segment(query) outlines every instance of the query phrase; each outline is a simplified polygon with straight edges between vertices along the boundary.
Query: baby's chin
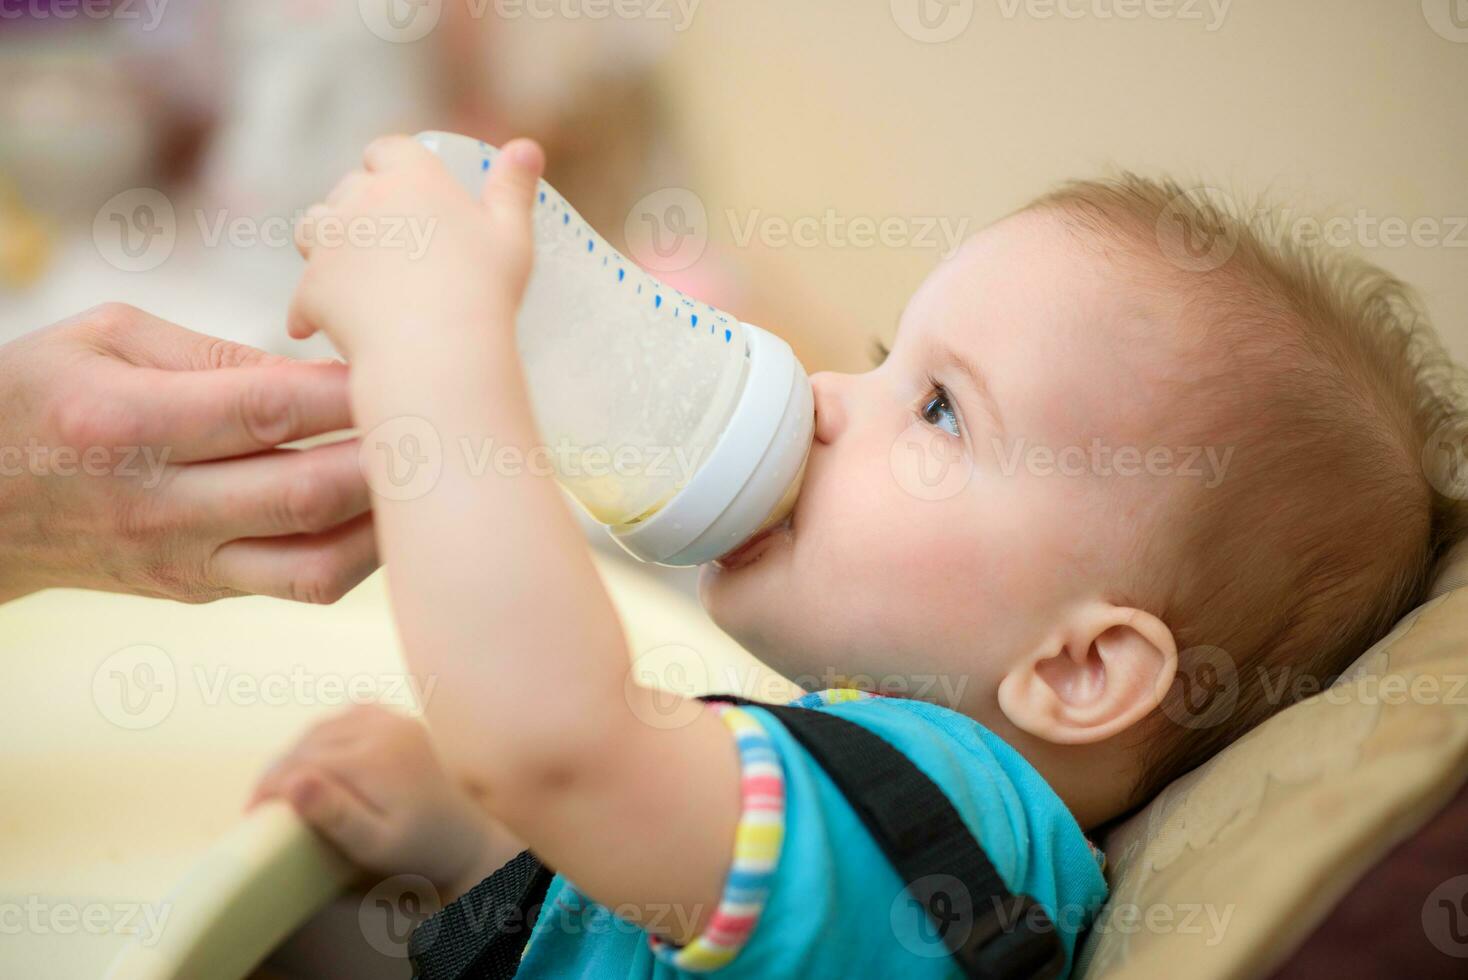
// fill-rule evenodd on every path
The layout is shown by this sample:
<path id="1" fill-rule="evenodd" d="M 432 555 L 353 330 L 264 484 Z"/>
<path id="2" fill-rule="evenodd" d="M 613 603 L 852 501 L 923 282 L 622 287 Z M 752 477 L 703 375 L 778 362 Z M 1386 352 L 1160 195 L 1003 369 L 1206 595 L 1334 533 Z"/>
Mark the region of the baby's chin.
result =
<path id="1" fill-rule="evenodd" d="M 759 552 L 726 565 L 712 562 L 699 566 L 698 597 L 705 611 L 718 626 L 748 648 L 759 643 L 758 638 L 767 635 L 784 610 L 787 603 L 796 599 L 781 586 L 789 545 L 787 540 L 773 540 L 759 545 Z"/>
<path id="2" fill-rule="evenodd" d="M 702 599 L 706 591 L 711 594 L 749 587 L 746 583 L 769 578 L 775 566 L 783 564 L 793 544 L 793 537 L 787 528 L 778 528 L 758 536 L 729 554 L 699 566 L 699 591 Z"/>

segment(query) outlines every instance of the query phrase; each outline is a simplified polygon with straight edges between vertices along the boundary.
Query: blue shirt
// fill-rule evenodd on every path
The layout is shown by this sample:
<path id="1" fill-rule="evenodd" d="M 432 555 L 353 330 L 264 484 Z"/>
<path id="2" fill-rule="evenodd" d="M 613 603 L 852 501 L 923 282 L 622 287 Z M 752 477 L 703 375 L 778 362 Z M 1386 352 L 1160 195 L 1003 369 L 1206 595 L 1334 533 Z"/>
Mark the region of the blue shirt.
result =
<path id="1" fill-rule="evenodd" d="M 689 950 L 649 942 L 648 933 L 592 901 L 559 874 L 550 885 L 517 978 L 673 978 L 714 973 L 723 978 L 895 976 L 921 978 L 961 977 L 936 931 L 847 802 L 819 765 L 773 716 L 760 708 L 725 709 L 742 717 L 748 730 L 739 740 L 745 776 L 761 760 L 777 762 L 784 784 L 783 836 L 775 855 L 759 874 L 731 873 L 724 897 L 758 913 L 747 939 L 710 969 L 710 960 L 690 961 Z M 1033 767 L 993 733 L 962 714 L 924 702 L 863 695 L 850 691 L 825 691 L 807 695 L 792 704 L 830 712 L 867 727 L 900 750 L 943 790 L 1009 887 L 1038 901 L 1055 924 L 1070 968 L 1077 940 L 1107 897 L 1099 857 L 1064 804 Z"/>

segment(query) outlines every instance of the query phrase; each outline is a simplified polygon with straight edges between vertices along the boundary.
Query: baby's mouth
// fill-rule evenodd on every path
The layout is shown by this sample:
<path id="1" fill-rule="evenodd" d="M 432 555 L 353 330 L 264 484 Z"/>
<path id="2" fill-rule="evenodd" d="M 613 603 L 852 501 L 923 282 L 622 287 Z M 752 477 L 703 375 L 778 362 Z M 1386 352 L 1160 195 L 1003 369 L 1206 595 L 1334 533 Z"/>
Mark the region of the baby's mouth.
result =
<path id="1" fill-rule="evenodd" d="M 787 538 L 792 534 L 793 508 L 792 512 L 779 522 L 758 533 L 738 548 L 714 561 L 715 566 L 725 571 L 729 571 L 744 567 L 758 560 L 774 542 L 782 538 Z"/>

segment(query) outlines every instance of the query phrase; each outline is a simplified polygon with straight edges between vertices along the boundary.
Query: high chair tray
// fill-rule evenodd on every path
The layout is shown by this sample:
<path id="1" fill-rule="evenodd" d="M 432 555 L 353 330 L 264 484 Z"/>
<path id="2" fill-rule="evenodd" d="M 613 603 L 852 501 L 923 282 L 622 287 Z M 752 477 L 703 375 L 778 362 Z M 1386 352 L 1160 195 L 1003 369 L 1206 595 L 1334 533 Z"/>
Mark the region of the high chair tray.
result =
<path id="1" fill-rule="evenodd" d="M 161 980 L 167 978 L 241 977 L 247 975 L 269 952 L 352 881 L 356 871 L 308 829 L 284 803 L 267 803 L 253 810 L 205 853 L 164 899 L 171 910 L 168 925 L 154 942 L 133 941 L 124 946 L 105 973 L 106 980 Z"/>

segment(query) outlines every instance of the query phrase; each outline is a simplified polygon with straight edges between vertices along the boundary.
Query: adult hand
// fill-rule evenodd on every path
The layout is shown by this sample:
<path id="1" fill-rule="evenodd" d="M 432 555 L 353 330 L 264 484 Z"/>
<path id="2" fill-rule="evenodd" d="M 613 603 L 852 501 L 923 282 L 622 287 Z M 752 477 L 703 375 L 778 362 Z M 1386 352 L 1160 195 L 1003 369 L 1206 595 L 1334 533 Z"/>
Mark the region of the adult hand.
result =
<path id="1" fill-rule="evenodd" d="M 278 449 L 285 443 L 350 427 L 346 365 L 328 362 L 300 362 L 189 331 L 125 305 L 109 303 L 0 347 L 0 601 L 52 586 L 83 587 L 200 602 L 251 592 L 310 602 L 333 602 L 377 567 L 368 492 L 357 462 L 357 439 L 300 450 Z"/>

